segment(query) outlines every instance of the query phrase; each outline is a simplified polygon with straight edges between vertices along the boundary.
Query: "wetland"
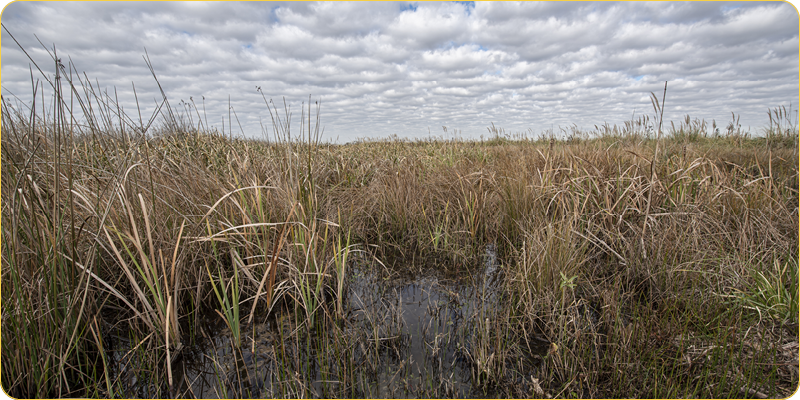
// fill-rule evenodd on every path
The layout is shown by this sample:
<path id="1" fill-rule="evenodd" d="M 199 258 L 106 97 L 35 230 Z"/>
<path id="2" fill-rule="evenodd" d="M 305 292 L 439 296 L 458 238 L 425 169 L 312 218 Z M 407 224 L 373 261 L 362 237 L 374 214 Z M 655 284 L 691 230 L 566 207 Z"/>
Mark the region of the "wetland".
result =
<path id="1" fill-rule="evenodd" d="M 721 131 L 690 117 L 663 130 L 648 117 L 586 131 L 544 132 L 536 137 L 507 133 L 492 124 L 487 140 L 364 140 L 340 146 L 322 140 L 319 108 L 304 103 L 294 124 L 290 109 L 265 100 L 265 112 L 272 124 L 263 139 L 237 137 L 207 128 L 179 109 L 153 117 L 147 126 L 116 116 L 115 103 L 62 73 L 64 87 L 50 106 L 23 107 L 4 97 L 2 113 L 2 388 L 12 397 L 233 398 L 388 398 L 501 397 L 570 398 L 788 397 L 798 386 L 798 130 L 790 108 L 769 109 L 771 124 L 755 136 L 732 123 Z M 71 118 L 82 104 L 86 119 Z"/>

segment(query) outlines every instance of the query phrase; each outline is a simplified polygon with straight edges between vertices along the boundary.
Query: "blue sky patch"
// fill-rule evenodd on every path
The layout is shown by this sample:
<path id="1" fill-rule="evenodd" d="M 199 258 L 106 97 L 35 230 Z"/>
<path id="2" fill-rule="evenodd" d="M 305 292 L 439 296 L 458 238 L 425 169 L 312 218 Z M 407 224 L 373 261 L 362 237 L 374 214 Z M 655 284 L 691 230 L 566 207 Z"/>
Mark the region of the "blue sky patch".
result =
<path id="1" fill-rule="evenodd" d="M 727 12 L 730 11 L 735 10 L 741 7 L 741 5 L 724 5 L 726 6 L 722 6 L 721 9 L 723 12 Z"/>
<path id="2" fill-rule="evenodd" d="M 401 12 L 408 11 L 415 12 L 417 9 L 418 8 L 417 3 L 404 3 L 406 4 L 401 4 L 400 8 Z"/>
<path id="3" fill-rule="evenodd" d="M 275 23 L 280 23 L 280 20 L 277 15 L 277 10 L 281 7 L 279 6 L 274 6 L 276 7 L 272 7 L 270 11 L 270 22 Z"/>

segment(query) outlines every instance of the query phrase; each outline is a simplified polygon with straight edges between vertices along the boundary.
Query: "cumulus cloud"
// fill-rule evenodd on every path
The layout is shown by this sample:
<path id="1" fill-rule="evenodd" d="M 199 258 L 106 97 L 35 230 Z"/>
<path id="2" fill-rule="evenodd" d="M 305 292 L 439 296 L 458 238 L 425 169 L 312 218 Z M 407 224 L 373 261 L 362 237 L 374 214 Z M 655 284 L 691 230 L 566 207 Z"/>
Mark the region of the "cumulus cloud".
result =
<path id="1" fill-rule="evenodd" d="M 605 122 L 620 124 L 635 114 L 652 114 L 648 93 L 660 92 L 669 80 L 665 119 L 682 120 L 685 114 L 726 124 L 731 112 L 741 115 L 741 123 L 754 129 L 767 125 L 766 109 L 798 102 L 798 13 L 790 4 L 781 2 L 483 2 L 468 3 L 253 2 L 13 2 L 3 10 L 2 23 L 46 72 L 53 74 L 53 63 L 36 38 L 88 76 L 100 89 L 115 93 L 129 113 L 136 109 L 132 81 L 144 112 L 153 111 L 161 95 L 142 57 L 147 54 L 173 106 L 193 101 L 212 126 L 239 131 L 237 121 L 228 121 L 228 97 L 247 136 L 259 137 L 269 116 L 260 92 L 281 105 L 284 98 L 296 110 L 310 98 L 322 101 L 322 121 L 328 139 L 344 142 L 359 137 L 422 137 L 443 132 L 442 125 L 459 130 L 464 138 L 478 138 L 492 122 L 509 130 L 538 132 L 561 125 L 589 128 Z M 30 62 L 6 32 L 2 33 L 2 87 L 4 96 L 30 101 Z"/>

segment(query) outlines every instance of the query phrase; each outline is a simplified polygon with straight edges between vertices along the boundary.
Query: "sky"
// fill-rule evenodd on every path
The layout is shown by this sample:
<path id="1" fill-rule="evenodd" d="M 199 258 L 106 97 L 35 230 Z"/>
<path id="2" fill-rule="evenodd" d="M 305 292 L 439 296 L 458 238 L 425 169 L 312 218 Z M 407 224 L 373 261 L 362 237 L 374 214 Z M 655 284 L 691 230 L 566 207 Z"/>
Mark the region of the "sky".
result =
<path id="1" fill-rule="evenodd" d="M 272 133 L 270 115 L 264 97 L 282 107 L 284 99 L 293 113 L 292 128 L 297 133 L 302 105 L 319 101 L 323 140 L 342 143 L 361 138 L 449 138 L 475 139 L 492 136 L 486 128 L 493 124 L 508 133 L 526 132 L 529 137 L 573 127 L 589 131 L 602 124 L 621 124 L 633 117 L 654 116 L 650 92 L 661 98 L 667 80 L 664 120 L 680 123 L 686 116 L 715 122 L 724 129 L 734 112 L 743 128 L 757 135 L 768 123 L 767 110 L 783 106 L 798 109 L 798 12 L 791 3 L 781 2 L 718 2 L 213 2 L 11 2 L 2 11 L 2 23 L 50 78 L 55 74 L 53 62 L 38 40 L 109 94 L 138 123 L 137 98 L 145 121 L 162 97 L 143 57 L 146 53 L 171 106 L 217 129 L 229 132 L 229 109 L 236 113 L 231 126 L 235 135 L 259 138 Z M 32 64 L 4 28 L 1 38 L 0 80 L 3 96 L 30 105 Z"/>

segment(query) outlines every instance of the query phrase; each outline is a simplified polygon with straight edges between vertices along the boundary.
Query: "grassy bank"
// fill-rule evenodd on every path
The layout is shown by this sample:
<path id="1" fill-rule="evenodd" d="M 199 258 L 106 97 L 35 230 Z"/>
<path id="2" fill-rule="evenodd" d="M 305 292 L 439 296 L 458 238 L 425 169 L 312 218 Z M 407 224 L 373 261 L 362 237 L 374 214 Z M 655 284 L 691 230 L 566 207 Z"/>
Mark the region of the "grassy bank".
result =
<path id="1" fill-rule="evenodd" d="M 783 109 L 769 110 L 774 122 L 763 137 L 748 137 L 733 124 L 719 134 L 690 119 L 668 127 L 659 141 L 641 120 L 621 128 L 599 127 L 593 132 L 572 131 L 568 139 L 517 140 L 498 133 L 489 141 L 362 141 L 342 146 L 320 142 L 318 111 L 303 107 L 298 132 L 289 131 L 289 115 L 267 103 L 273 121 L 271 142 L 234 138 L 194 125 L 191 118 L 176 111 L 151 126 L 117 114 L 115 105 L 83 85 L 71 90 L 66 80 L 54 106 L 23 108 L 2 100 L 2 386 L 12 397 L 192 396 L 180 390 L 172 362 L 202 337 L 203 318 L 223 320 L 235 339 L 234 350 L 249 347 L 247 328 L 253 320 L 290 316 L 293 328 L 280 340 L 296 348 L 275 350 L 277 394 L 291 397 L 320 395 L 304 372 L 319 368 L 337 376 L 337 387 L 325 395 L 370 396 L 359 381 L 373 378 L 345 360 L 359 347 L 366 356 L 390 345 L 378 331 L 391 331 L 398 321 L 390 318 L 367 342 L 346 335 L 352 309 L 345 301 L 355 260 L 386 270 L 424 266 L 457 277 L 474 278 L 487 246 L 496 246 L 502 279 L 498 295 L 504 300 L 491 313 L 468 319 L 481 334 L 464 331 L 462 350 L 474 395 L 529 397 L 786 397 L 798 387 L 798 136 Z M 534 340 L 550 342 L 550 350 L 526 368 L 515 366 L 522 354 L 533 354 Z M 123 365 L 151 389 L 134 393 L 116 372 Z M 108 349 L 112 338 L 126 336 L 130 351 L 115 359 Z M 431 387 L 405 393 L 411 396 L 450 396 L 452 392 Z M 72 118 L 80 107 L 89 118 L 79 124 Z"/>

